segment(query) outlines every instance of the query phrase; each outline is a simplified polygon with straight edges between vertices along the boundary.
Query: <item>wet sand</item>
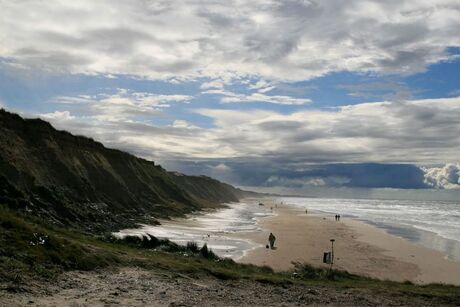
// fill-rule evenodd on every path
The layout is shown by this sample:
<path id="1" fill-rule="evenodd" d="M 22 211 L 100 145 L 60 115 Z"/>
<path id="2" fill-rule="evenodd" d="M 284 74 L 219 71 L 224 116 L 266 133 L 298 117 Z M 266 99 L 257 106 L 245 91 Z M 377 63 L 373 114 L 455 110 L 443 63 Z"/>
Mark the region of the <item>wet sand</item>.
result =
<path id="1" fill-rule="evenodd" d="M 335 239 L 334 247 L 335 255 L 334 267 L 362 275 L 383 279 L 398 281 L 408 280 L 418 283 L 444 283 L 460 285 L 460 263 L 452 261 L 440 252 L 420 246 L 399 237 L 389 234 L 384 230 L 360 221 L 342 217 L 340 222 L 336 222 L 333 215 L 328 215 L 310 212 L 306 214 L 304 210 L 294 208 L 287 205 L 274 205 L 270 200 L 263 200 L 266 205 L 272 207 L 276 215 L 260 219 L 258 223 L 262 230 L 257 232 L 238 233 L 234 236 L 252 240 L 264 246 L 247 252 L 238 262 L 269 266 L 278 271 L 287 270 L 293 267 L 293 262 L 307 263 L 316 266 L 325 266 L 322 262 L 323 252 L 330 251 L 331 247 L 330 239 Z M 265 248 L 270 231 L 274 233 L 277 239 L 275 243 L 276 249 L 272 250 Z"/>

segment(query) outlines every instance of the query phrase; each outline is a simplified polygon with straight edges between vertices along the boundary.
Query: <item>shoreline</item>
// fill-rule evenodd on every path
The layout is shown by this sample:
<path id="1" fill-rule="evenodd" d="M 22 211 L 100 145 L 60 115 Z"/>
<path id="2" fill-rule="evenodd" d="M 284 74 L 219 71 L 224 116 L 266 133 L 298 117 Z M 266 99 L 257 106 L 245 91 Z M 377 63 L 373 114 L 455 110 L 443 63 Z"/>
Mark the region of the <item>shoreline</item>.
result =
<path id="1" fill-rule="evenodd" d="M 335 262 L 333 267 L 357 274 L 385 280 L 404 281 L 408 280 L 412 282 L 421 284 L 432 283 L 444 283 L 460 285 L 460 263 L 449 259 L 446 255 L 438 251 L 418 244 L 390 233 L 379 227 L 363 221 L 347 217 L 342 217 L 340 222 L 336 222 L 333 215 L 322 213 L 316 211 L 306 214 L 304 210 L 287 204 L 275 206 L 273 199 L 262 199 L 267 206 L 273 206 L 275 215 L 257 220 L 257 224 L 262 230 L 258 232 L 234 233 L 233 237 L 249 239 L 263 246 L 246 252 L 243 256 L 236 260 L 239 262 L 260 265 L 268 265 L 278 272 L 293 268 L 292 261 L 310 264 L 314 266 L 325 267 L 321 260 L 323 252 L 330 251 L 331 247 L 330 239 L 334 238 Z M 274 250 L 265 249 L 269 232 L 273 232 L 277 238 L 275 244 L 278 248 Z M 251 199 L 254 203 L 259 200 Z"/>

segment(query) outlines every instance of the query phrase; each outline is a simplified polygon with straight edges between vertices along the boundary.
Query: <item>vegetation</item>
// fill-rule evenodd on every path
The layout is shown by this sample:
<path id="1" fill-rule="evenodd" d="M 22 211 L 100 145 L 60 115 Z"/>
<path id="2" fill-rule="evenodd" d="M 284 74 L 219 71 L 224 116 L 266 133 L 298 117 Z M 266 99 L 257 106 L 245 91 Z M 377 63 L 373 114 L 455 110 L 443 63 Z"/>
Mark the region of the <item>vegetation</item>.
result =
<path id="1" fill-rule="evenodd" d="M 200 256 L 209 259 L 218 260 L 222 261 L 210 248 L 209 250 L 206 243 L 200 249 L 196 242 L 187 242 L 186 246 L 182 246 L 170 241 L 166 239 L 159 239 L 149 234 L 139 236 L 125 236 L 121 238 L 118 238 L 111 235 L 107 236 L 103 240 L 117 244 L 128 245 L 126 246 L 135 247 L 141 249 L 150 249 L 156 251 L 161 251 L 175 253 L 182 253 L 183 255 L 187 255 Z"/>

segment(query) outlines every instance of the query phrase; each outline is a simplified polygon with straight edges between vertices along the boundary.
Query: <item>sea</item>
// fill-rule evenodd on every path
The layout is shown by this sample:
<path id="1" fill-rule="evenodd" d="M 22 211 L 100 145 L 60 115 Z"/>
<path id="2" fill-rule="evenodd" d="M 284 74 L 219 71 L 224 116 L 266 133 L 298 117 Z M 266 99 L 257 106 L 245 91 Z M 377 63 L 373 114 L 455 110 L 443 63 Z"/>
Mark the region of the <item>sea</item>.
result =
<path id="1" fill-rule="evenodd" d="M 274 201 L 304 210 L 331 215 L 340 214 L 342 218 L 350 218 L 362 221 L 383 229 L 389 233 L 403 238 L 423 246 L 440 251 L 449 258 L 460 262 L 460 202 L 450 201 L 397 200 L 381 199 L 356 199 L 297 197 L 281 197 Z M 161 226 L 143 225 L 136 229 L 126 229 L 114 234 L 118 236 L 150 234 L 160 238 L 167 238 L 174 242 L 184 245 L 190 241 L 197 242 L 200 246 L 206 243 L 215 253 L 222 257 L 227 257 L 237 260 L 242 257 L 250 250 L 261 246 L 253 242 L 231 234 L 238 233 L 260 231 L 257 221 L 262 218 L 275 215 L 268 206 L 262 206 L 253 201 L 226 204 L 226 208 L 215 211 L 190 215 L 185 220 L 173 221 L 163 221 Z"/>

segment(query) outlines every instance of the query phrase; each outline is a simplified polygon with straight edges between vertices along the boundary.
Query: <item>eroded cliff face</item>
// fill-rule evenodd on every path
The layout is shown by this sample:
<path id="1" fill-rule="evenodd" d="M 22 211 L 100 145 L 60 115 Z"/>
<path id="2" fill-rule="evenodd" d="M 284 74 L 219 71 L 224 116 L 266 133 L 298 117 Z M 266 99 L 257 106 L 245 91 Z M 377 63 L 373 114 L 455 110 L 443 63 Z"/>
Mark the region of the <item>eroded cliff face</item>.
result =
<path id="1" fill-rule="evenodd" d="M 206 207 L 217 207 L 223 202 L 237 201 L 239 197 L 245 196 L 245 192 L 211 178 L 202 176 L 189 176 L 168 172 L 154 162 L 139 158 L 122 151 L 106 148 L 100 143 L 86 137 L 73 135 L 67 132 L 54 129 L 48 122 L 38 119 L 24 119 L 15 114 L 0 109 L 0 202 L 15 210 L 20 210 L 39 217 L 47 219 L 54 223 L 66 225 L 96 232 L 131 226 L 139 222 L 152 222 L 152 218 L 161 218 L 180 215 Z"/>

